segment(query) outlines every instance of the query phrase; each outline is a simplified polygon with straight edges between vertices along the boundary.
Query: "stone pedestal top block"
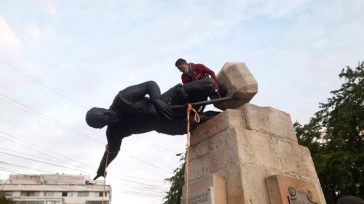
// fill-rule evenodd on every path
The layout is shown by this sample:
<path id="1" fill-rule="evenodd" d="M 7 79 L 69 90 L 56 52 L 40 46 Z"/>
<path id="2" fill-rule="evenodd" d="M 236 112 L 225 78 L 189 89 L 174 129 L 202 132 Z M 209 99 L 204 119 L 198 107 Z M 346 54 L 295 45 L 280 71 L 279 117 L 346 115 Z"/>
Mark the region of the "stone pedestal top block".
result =
<path id="1" fill-rule="evenodd" d="M 254 130 L 262 133 L 269 134 L 281 137 L 284 139 L 297 143 L 297 140 L 290 116 L 289 114 L 274 108 L 270 107 L 260 107 L 253 104 L 248 103 L 243 105 L 237 109 L 229 109 L 221 113 L 202 124 L 192 131 L 191 145 L 201 142 L 206 139 L 215 134 L 230 127 L 235 127 L 244 128 L 250 130 Z"/>
<path id="2" fill-rule="evenodd" d="M 271 107 L 261 107 L 251 104 L 245 104 L 238 109 L 242 110 L 242 113 L 245 123 L 245 128 L 251 130 L 256 130 L 263 133 L 271 134 L 279 136 L 297 143 L 297 140 L 290 116 L 288 113 L 279 110 Z"/>
<path id="3" fill-rule="evenodd" d="M 227 96 L 236 97 L 236 100 L 227 101 L 222 103 L 215 104 L 215 107 L 224 110 L 228 108 L 230 109 L 234 109 L 250 101 L 258 91 L 258 84 L 254 77 L 249 70 L 245 64 L 241 62 L 229 62 L 225 63 L 223 67 L 217 76 L 218 82 L 222 85 L 227 89 Z"/>

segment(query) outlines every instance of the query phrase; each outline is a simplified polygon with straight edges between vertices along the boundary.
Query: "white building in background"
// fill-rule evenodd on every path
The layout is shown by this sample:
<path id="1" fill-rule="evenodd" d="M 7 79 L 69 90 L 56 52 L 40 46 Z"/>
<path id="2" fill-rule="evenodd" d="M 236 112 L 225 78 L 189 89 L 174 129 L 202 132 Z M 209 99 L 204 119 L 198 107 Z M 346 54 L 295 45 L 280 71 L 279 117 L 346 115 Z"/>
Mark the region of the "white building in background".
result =
<path id="1" fill-rule="evenodd" d="M 10 175 L 8 179 L 1 182 L 0 185 L 0 189 L 7 197 L 12 199 L 17 204 L 109 204 L 111 201 L 111 185 L 105 185 L 104 187 L 103 181 L 91 181 L 88 176 L 76 175 L 57 175 Z"/>

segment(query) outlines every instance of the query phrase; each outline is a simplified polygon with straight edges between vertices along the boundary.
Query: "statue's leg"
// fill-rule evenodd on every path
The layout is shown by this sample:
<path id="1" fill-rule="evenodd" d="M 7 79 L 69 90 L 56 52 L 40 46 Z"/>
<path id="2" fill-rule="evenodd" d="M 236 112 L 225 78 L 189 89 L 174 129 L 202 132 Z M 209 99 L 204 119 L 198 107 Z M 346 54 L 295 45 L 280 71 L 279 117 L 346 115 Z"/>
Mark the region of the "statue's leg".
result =
<path id="1" fill-rule="evenodd" d="M 163 120 L 161 121 L 156 129 L 157 132 L 170 135 L 181 135 L 186 134 L 186 128 L 187 123 L 185 118 L 184 117 L 182 118 L 171 120 Z"/>
<path id="2" fill-rule="evenodd" d="M 187 95 L 192 95 L 201 94 L 207 96 L 212 94 L 214 90 L 214 86 L 212 80 L 208 78 L 203 79 L 194 81 L 193 81 L 183 85 L 182 87 Z"/>
<path id="3" fill-rule="evenodd" d="M 142 83 L 128 87 L 119 92 L 118 97 L 120 97 L 126 104 L 131 105 L 136 101 L 144 98 L 144 96 L 149 95 L 150 98 L 153 99 L 160 97 L 161 94 L 160 89 L 156 82 L 152 81 L 148 81 L 143 83 Z"/>

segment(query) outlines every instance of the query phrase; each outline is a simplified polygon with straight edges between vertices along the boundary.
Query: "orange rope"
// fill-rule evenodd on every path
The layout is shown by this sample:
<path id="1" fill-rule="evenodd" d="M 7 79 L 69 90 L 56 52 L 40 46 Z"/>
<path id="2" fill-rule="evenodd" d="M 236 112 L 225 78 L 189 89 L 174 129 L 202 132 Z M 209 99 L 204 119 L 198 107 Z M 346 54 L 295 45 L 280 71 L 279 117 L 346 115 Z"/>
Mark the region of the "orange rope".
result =
<path id="1" fill-rule="evenodd" d="M 185 172 L 186 190 L 186 202 L 184 203 L 188 204 L 189 200 L 189 158 L 190 140 L 190 117 L 191 111 L 195 114 L 194 117 L 194 119 L 197 123 L 200 122 L 200 117 L 197 111 L 193 108 L 191 104 L 188 104 L 187 107 L 187 140 L 186 149 L 185 168 Z"/>
<path id="2" fill-rule="evenodd" d="M 106 145 L 106 154 L 107 152 L 106 157 L 104 172 L 104 180 L 103 185 L 104 189 L 102 197 L 102 204 L 104 204 L 104 197 L 106 193 L 106 170 L 108 163 L 108 155 L 109 157 L 108 145 Z"/>

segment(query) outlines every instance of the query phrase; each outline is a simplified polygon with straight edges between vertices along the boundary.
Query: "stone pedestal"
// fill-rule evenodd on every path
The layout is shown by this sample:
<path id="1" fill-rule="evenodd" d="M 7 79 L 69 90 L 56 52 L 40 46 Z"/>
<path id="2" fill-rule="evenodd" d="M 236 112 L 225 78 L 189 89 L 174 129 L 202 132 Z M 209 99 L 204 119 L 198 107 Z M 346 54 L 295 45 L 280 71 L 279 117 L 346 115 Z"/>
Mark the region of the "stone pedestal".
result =
<path id="1" fill-rule="evenodd" d="M 209 204 L 214 203 L 223 204 L 227 204 L 227 196 L 226 183 L 225 179 L 215 175 L 211 175 L 204 178 L 195 180 L 189 184 L 189 200 L 188 204 Z M 187 186 L 185 184 L 183 191 L 184 192 L 186 192 L 186 188 Z M 183 204 L 184 204 L 188 202 L 184 201 Z"/>
<path id="2" fill-rule="evenodd" d="M 229 109 L 200 125 L 193 131 L 191 136 L 189 189 L 194 189 L 194 182 L 214 175 L 223 178 L 226 182 L 227 203 L 232 204 L 255 204 L 282 203 L 278 197 L 287 196 L 288 195 L 278 192 L 288 192 L 288 187 L 292 187 L 306 190 L 312 192 L 312 202 L 324 204 L 325 202 L 320 185 L 309 150 L 305 147 L 298 145 L 295 134 L 289 114 L 270 107 L 259 107 L 252 104 L 246 104 L 237 109 Z M 289 182 L 281 186 L 280 179 Z M 269 198 L 272 196 L 278 196 L 274 199 Z M 215 192 L 220 191 L 216 187 Z M 194 192 L 189 191 L 189 195 Z M 291 183 L 292 179 L 296 181 Z"/>

